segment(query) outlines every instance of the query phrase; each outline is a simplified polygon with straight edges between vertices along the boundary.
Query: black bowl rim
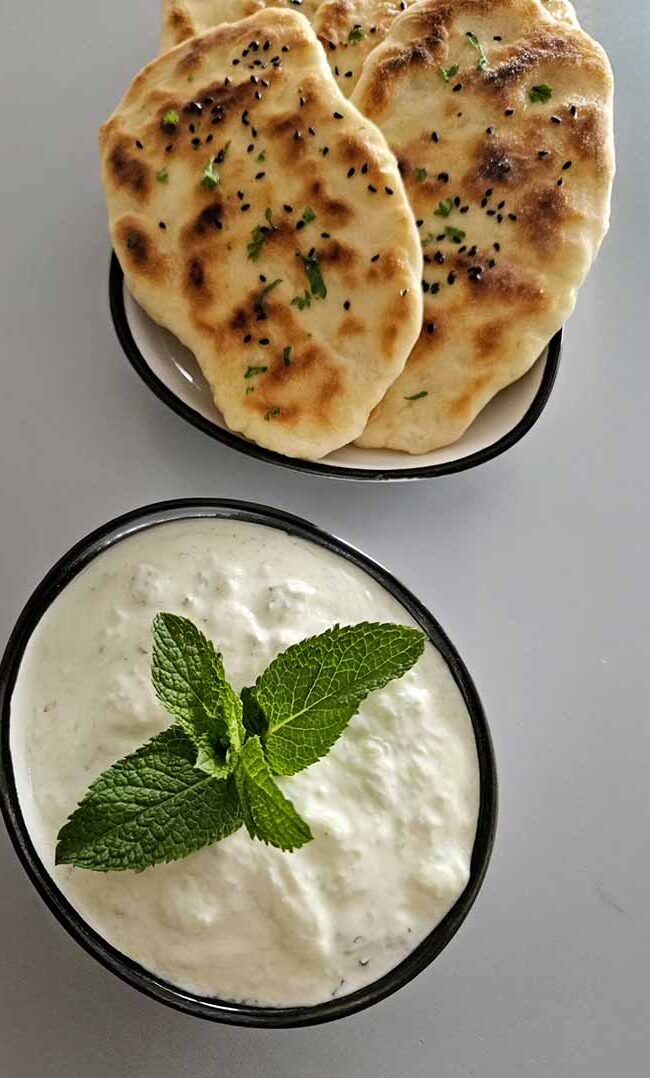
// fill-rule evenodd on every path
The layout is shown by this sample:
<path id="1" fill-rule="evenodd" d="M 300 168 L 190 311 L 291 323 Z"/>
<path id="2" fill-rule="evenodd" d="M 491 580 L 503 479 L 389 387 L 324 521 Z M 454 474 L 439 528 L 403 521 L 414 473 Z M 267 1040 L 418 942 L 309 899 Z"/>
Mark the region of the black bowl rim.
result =
<path id="1" fill-rule="evenodd" d="M 391 995 L 425 969 L 453 938 L 472 906 L 484 879 L 494 842 L 498 800 L 496 767 L 489 727 L 476 687 L 460 656 L 440 625 L 420 601 L 382 566 L 352 546 L 303 519 L 279 509 L 236 500 L 203 498 L 165 501 L 144 506 L 117 517 L 87 535 L 58 560 L 31 595 L 17 621 L 0 664 L 0 807 L 14 848 L 24 868 L 40 896 L 63 927 L 91 956 L 133 987 L 164 1004 L 197 1017 L 235 1025 L 266 1028 L 297 1028 L 345 1018 Z M 57 595 L 91 561 L 109 547 L 132 534 L 171 520 L 201 518 L 242 520 L 273 527 L 317 544 L 347 559 L 378 581 L 415 619 L 444 658 L 468 708 L 475 734 L 481 784 L 479 814 L 468 885 L 444 918 L 404 960 L 378 980 L 352 994 L 310 1006 L 276 1008 L 247 1005 L 195 996 L 154 975 L 110 945 L 85 922 L 62 894 L 39 859 L 23 819 L 14 779 L 10 748 L 10 701 L 24 650 L 38 622 Z"/>
<path id="2" fill-rule="evenodd" d="M 379 482 L 384 481 L 403 481 L 435 478 L 459 473 L 489 462 L 511 448 L 525 436 L 535 424 L 547 405 L 557 376 L 562 348 L 563 329 L 559 330 L 549 343 L 545 368 L 538 391 L 525 414 L 513 428 L 491 445 L 457 460 L 439 464 L 399 469 L 374 469 L 350 468 L 319 461 L 310 461 L 289 457 L 262 447 L 238 434 L 207 419 L 180 398 L 153 372 L 136 343 L 126 313 L 124 301 L 124 274 L 116 255 L 113 251 L 109 274 L 109 296 L 111 315 L 118 339 L 128 361 L 145 384 L 165 405 L 191 425 L 216 440 L 239 452 L 267 463 L 313 475 L 346 480 Z"/>

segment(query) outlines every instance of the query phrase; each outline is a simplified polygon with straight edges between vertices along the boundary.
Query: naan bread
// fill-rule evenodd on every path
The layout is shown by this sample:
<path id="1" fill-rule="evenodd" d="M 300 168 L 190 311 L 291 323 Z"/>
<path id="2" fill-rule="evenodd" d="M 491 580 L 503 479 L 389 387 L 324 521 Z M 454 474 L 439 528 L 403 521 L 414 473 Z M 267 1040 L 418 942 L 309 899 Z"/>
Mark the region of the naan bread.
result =
<path id="1" fill-rule="evenodd" d="M 371 411 L 401 371 L 422 324 L 422 251 L 396 163 L 381 133 L 340 95 L 312 28 L 301 14 L 273 9 L 204 34 L 158 58 L 141 72 L 99 137 L 113 244 L 132 293 L 152 318 L 175 334 L 196 355 L 228 427 L 286 455 L 317 458 L 359 436 Z"/>
<path id="2" fill-rule="evenodd" d="M 224 23 L 234 22 L 270 7 L 279 8 L 289 8 L 300 12 L 312 21 L 320 0 L 248 0 L 162 0 L 162 28 L 161 51 L 165 51 L 195 36 Z"/>
<path id="3" fill-rule="evenodd" d="M 369 56 L 352 101 L 382 129 L 399 162 L 424 247 L 424 320 L 420 337 L 403 373 L 374 412 L 359 444 L 421 453 L 455 442 L 496 392 L 525 373 L 574 308 L 577 293 L 607 231 L 614 166 L 611 69 L 603 50 L 586 34 L 552 19 L 536 0 L 423 0 L 398 18 L 384 43 Z"/>

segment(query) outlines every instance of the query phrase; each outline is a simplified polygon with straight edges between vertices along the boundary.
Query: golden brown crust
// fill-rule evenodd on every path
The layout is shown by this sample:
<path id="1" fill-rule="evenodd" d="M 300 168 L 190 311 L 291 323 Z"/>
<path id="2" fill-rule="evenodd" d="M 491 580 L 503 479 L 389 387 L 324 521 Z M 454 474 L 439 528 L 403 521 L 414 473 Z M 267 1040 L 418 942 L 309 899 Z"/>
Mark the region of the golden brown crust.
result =
<path id="1" fill-rule="evenodd" d="M 424 452 L 455 440 L 495 392 L 524 373 L 573 308 L 576 293 L 607 229 L 614 166 L 612 128 L 612 77 L 602 49 L 579 29 L 552 19 L 537 0 L 421 0 L 395 21 L 386 41 L 369 58 L 352 100 L 382 128 L 398 159 L 424 247 L 424 328 L 404 371 L 374 413 L 359 444 Z"/>
<path id="2" fill-rule="evenodd" d="M 100 135 L 104 178 L 115 246 L 131 290 L 146 311 L 194 351 L 228 425 L 267 446 L 291 455 L 318 457 L 360 435 L 370 412 L 401 370 L 418 332 L 422 307 L 419 285 L 422 261 L 418 238 L 396 165 L 382 136 L 338 91 L 312 29 L 300 14 L 274 10 L 214 29 L 174 49 L 143 70 Z"/>

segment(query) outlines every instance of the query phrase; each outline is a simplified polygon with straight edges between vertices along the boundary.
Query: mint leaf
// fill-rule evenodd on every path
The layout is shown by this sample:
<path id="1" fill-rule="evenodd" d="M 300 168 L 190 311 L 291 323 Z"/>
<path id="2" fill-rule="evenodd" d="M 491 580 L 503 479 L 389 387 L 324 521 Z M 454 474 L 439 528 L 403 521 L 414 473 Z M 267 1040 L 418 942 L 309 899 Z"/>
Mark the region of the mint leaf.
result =
<path id="1" fill-rule="evenodd" d="M 247 740 L 239 756 L 235 775 L 244 821 L 251 838 L 257 838 L 269 845 L 288 851 L 298 848 L 313 839 L 310 828 L 298 814 L 290 801 L 286 799 L 274 780 L 264 755 L 259 737 L 254 735 Z"/>
<path id="2" fill-rule="evenodd" d="M 180 859 L 231 834 L 241 826 L 242 818 L 234 776 L 222 781 L 194 768 L 196 749 L 189 737 L 176 725 L 155 737 L 138 750 L 115 764 L 96 779 L 79 806 L 59 832 L 55 859 L 57 864 L 72 864 L 82 868 L 102 871 L 130 869 L 140 871 L 151 865 Z"/>
<path id="3" fill-rule="evenodd" d="M 309 282 L 312 298 L 325 299 L 327 296 L 327 289 L 323 279 L 320 264 L 317 253 L 311 250 L 307 256 L 300 256 Z"/>
<path id="4" fill-rule="evenodd" d="M 165 708 L 180 724 L 199 750 L 196 766 L 216 775 L 225 776 L 232 770 L 228 748 L 238 749 L 243 742 L 242 704 L 226 678 L 222 658 L 211 643 L 187 618 L 162 612 L 154 618 L 153 631 L 152 679 L 157 696 Z"/>
<path id="5" fill-rule="evenodd" d="M 255 697 L 268 722 L 268 731 L 265 737 L 265 752 L 275 774 L 291 775 L 311 765 L 328 752 L 368 694 L 404 674 L 420 657 L 424 649 L 425 635 L 417 629 L 391 624 L 362 623 L 358 625 L 334 628 L 291 647 L 275 659 L 256 682 Z"/>

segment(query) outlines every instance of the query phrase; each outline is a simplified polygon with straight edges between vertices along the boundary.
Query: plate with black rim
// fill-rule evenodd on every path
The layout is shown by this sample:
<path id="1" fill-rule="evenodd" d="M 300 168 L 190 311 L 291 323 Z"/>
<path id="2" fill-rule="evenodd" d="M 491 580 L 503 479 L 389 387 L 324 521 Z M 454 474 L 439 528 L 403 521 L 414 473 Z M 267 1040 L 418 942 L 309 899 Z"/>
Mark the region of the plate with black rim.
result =
<path id="1" fill-rule="evenodd" d="M 473 906 L 487 871 L 495 836 L 498 797 L 496 767 L 488 723 L 471 675 L 444 630 L 422 603 L 387 570 L 353 547 L 300 518 L 266 506 L 222 499 L 191 499 L 148 505 L 111 521 L 85 537 L 56 563 L 32 594 L 15 626 L 0 664 L 0 806 L 12 843 L 24 868 L 40 896 L 70 935 L 95 959 L 133 987 L 164 1004 L 197 1017 L 235 1025 L 271 1028 L 306 1026 L 335 1020 L 358 1012 L 391 995 L 423 971 L 451 941 Z M 317 1005 L 273 1008 L 198 996 L 158 977 L 118 951 L 88 925 L 60 891 L 36 852 L 22 813 L 15 782 L 10 744 L 11 700 L 22 659 L 32 634 L 50 605 L 73 578 L 103 551 L 133 534 L 177 519 L 238 519 L 281 530 L 322 547 L 351 562 L 374 579 L 399 602 L 421 628 L 444 659 L 463 697 L 474 729 L 480 777 L 479 813 L 467 887 L 444 917 L 409 955 L 381 978 L 347 996 L 335 997 Z"/>
<path id="2" fill-rule="evenodd" d="M 193 426 L 233 449 L 263 461 L 311 474 L 349 480 L 398 481 L 431 478 L 462 472 L 487 462 L 513 447 L 536 423 L 548 402 L 558 371 L 562 342 L 562 330 L 557 333 L 534 365 L 523 377 L 497 394 L 476 418 L 462 438 L 450 446 L 417 456 L 391 450 L 361 448 L 353 445 L 345 446 L 317 462 L 292 458 L 264 448 L 227 428 L 213 401 L 211 393 L 194 356 L 170 333 L 151 320 L 128 292 L 119 260 L 113 253 L 110 270 L 109 293 L 111 314 L 118 338 L 127 358 L 137 373 L 159 399 Z"/>

